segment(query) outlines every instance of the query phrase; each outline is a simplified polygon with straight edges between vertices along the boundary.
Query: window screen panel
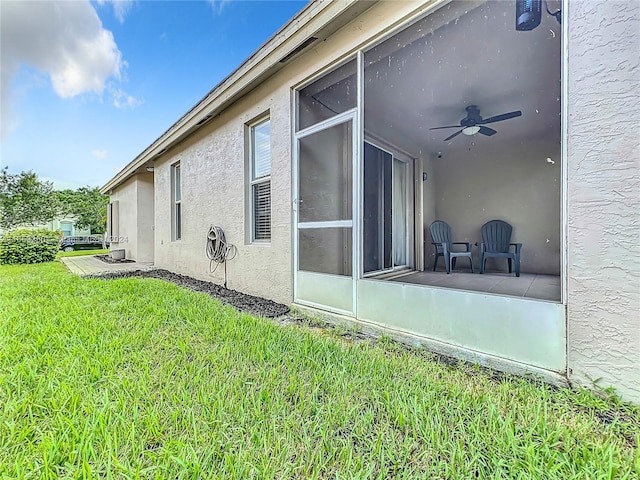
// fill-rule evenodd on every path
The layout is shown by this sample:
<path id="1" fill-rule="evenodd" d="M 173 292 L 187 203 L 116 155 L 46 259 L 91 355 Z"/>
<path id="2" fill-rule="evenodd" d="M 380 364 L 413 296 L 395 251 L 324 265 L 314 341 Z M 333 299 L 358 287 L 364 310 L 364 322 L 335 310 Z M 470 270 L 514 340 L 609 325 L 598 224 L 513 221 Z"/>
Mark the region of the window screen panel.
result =
<path id="1" fill-rule="evenodd" d="M 171 174 L 172 210 L 172 241 L 181 240 L 181 173 L 180 164 L 176 164 L 172 166 Z"/>
<path id="2" fill-rule="evenodd" d="M 181 174 L 180 165 L 178 165 L 174 167 L 174 189 L 175 201 L 180 201 L 181 199 Z"/>
<path id="3" fill-rule="evenodd" d="M 175 206 L 175 218 L 176 222 L 175 227 L 175 239 L 180 241 L 181 237 L 181 205 L 182 204 L 178 203 Z"/>
<path id="4" fill-rule="evenodd" d="M 323 228 L 299 229 L 299 270 L 345 276 L 352 276 L 352 228 Z"/>
<path id="5" fill-rule="evenodd" d="M 357 91 L 356 68 L 356 61 L 353 60 L 328 73 L 308 86 L 299 91 L 298 100 L 298 131 L 356 107 Z"/>
<path id="6" fill-rule="evenodd" d="M 271 133 L 269 120 L 268 120 L 258 125 L 252 127 L 252 141 L 253 163 L 253 180 L 270 175 L 271 167 L 270 132 Z"/>
<path id="7" fill-rule="evenodd" d="M 299 222 L 336 221 L 352 219 L 352 164 L 353 160 L 352 135 L 352 122 L 348 121 L 307 136 L 299 140 Z"/>
<path id="8" fill-rule="evenodd" d="M 269 240 L 271 237 L 271 197 L 270 182 L 268 181 L 253 185 L 254 219 L 254 240 Z"/>

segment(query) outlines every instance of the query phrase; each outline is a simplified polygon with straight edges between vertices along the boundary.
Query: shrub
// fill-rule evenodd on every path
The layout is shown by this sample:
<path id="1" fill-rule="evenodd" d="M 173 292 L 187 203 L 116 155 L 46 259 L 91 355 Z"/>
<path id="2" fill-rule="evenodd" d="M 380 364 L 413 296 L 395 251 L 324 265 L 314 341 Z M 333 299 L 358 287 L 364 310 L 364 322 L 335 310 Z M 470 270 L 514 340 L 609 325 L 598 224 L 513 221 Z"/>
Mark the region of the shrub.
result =
<path id="1" fill-rule="evenodd" d="M 20 229 L 9 232 L 0 238 L 0 264 L 29 264 L 53 261 L 58 251 L 62 233 L 43 229 L 35 230 Z"/>

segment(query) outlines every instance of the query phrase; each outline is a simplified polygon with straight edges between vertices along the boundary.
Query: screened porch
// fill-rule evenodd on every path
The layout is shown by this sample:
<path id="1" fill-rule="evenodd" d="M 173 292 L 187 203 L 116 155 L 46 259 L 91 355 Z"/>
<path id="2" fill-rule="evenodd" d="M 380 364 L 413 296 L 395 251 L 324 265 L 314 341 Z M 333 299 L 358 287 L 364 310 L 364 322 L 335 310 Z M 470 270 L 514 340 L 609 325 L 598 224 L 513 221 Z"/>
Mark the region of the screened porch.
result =
<path id="1" fill-rule="evenodd" d="M 562 182 L 561 127 L 561 30 L 554 17 L 544 18 L 539 28 L 525 32 L 514 29 L 514 1 L 453 1 L 363 52 L 360 65 L 355 57 L 299 90 L 297 98 L 299 201 L 298 268 L 304 271 L 486 293 L 561 302 L 561 186 Z M 502 220 L 512 228 L 509 243 L 521 243 L 520 277 L 508 273 L 506 258 L 487 258 L 485 273 L 480 274 L 481 227 L 491 220 Z M 468 258 L 458 258 L 450 275 L 445 272 L 444 257 L 440 257 L 433 272 L 436 250 L 429 226 L 438 219 L 451 227 L 451 242 L 468 242 L 468 246 L 453 245 L 453 250 L 468 249 L 475 270 L 472 274 Z"/>

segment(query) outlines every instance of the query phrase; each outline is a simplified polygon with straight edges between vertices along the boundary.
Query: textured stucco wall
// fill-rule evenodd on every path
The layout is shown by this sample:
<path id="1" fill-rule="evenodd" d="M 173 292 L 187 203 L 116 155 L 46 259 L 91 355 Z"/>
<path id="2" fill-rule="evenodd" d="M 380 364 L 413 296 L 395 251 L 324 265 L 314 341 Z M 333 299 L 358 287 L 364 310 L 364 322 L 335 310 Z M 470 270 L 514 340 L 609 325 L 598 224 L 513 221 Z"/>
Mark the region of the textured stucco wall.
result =
<path id="1" fill-rule="evenodd" d="M 116 238 L 121 242 L 111 242 L 110 250 L 125 249 L 126 258 L 142 262 L 153 262 L 154 258 L 153 250 L 154 246 L 154 177 L 152 173 L 144 173 L 133 176 L 112 192 L 110 196 L 111 201 L 118 201 L 118 234 Z"/>
<path id="2" fill-rule="evenodd" d="M 199 132 L 158 159 L 155 166 L 155 266 L 218 283 L 224 282 L 224 271 L 222 267 L 211 274 L 205 251 L 207 230 L 212 223 L 224 229 L 228 241 L 238 248 L 237 257 L 227 263 L 227 287 L 286 303 L 293 302 L 292 229 L 292 184 L 291 87 L 301 82 L 371 38 L 372 33 L 381 31 L 419 6 L 421 2 L 403 2 L 398 4 L 383 3 L 374 7 L 329 38 L 316 44 L 304 55 L 291 61 L 287 67 L 204 126 Z M 247 242 L 245 151 L 245 126 L 266 112 L 270 112 L 271 124 L 272 170 L 271 178 L 272 198 L 272 238 L 270 244 L 251 244 Z M 181 161 L 182 186 L 183 238 L 176 242 L 171 241 L 170 164 Z"/>
<path id="3" fill-rule="evenodd" d="M 131 177 L 111 193 L 110 197 L 111 201 L 118 201 L 118 234 L 116 239 L 122 241 L 118 242 L 111 241 L 110 250 L 115 250 L 124 249 L 126 258 L 135 260 L 137 256 L 137 186 L 136 177 Z"/>
<path id="4" fill-rule="evenodd" d="M 623 0 L 597 2 L 575 1 L 569 2 L 568 117 L 568 363 L 570 380 L 587 386 L 597 379 L 601 387 L 613 386 L 624 398 L 640 402 L 640 122 L 636 113 L 640 99 L 640 2 Z"/>
<path id="5" fill-rule="evenodd" d="M 214 273 L 210 273 L 210 264 L 205 252 L 207 231 L 212 224 L 223 228 L 227 241 L 237 247 L 237 257 L 227 263 L 227 287 L 288 303 L 292 300 L 291 285 L 291 195 L 289 93 L 287 86 L 280 86 L 274 91 L 261 87 L 225 112 L 203 131 L 168 153 L 155 164 L 155 223 L 156 227 L 155 262 L 156 266 L 218 283 L 224 283 L 224 268 L 220 267 Z M 245 124 L 267 111 L 271 113 L 272 163 L 271 179 L 272 199 L 272 238 L 269 244 L 245 244 L 245 180 Z M 170 166 L 180 160 L 182 184 L 182 240 L 171 241 L 171 225 Z"/>
<path id="6" fill-rule="evenodd" d="M 144 173 L 136 175 L 137 187 L 137 245 L 136 260 L 140 262 L 154 262 L 154 178 L 153 173 Z"/>

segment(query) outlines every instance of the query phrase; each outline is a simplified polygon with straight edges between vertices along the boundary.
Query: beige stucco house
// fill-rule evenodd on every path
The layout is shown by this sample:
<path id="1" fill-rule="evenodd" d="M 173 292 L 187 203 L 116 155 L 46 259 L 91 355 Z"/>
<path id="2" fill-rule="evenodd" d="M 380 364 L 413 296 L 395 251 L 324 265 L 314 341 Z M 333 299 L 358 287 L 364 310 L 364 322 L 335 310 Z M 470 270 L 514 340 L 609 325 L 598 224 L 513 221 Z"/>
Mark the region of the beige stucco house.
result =
<path id="1" fill-rule="evenodd" d="M 230 288 L 320 312 L 444 353 L 507 371 L 538 375 L 551 382 L 614 388 L 625 399 L 640 402 L 640 121 L 635 113 L 640 99 L 640 7 L 637 2 L 603 0 L 547 1 L 541 12 L 523 13 L 515 1 L 426 0 L 411 2 L 313 1 L 101 189 L 111 196 L 109 227 L 114 249 L 125 249 L 127 257 L 193 277 L 226 284 Z M 499 219 L 513 227 L 508 243 L 521 244 L 521 274 L 508 274 L 506 258 L 489 258 L 481 275 L 479 261 L 484 224 Z M 430 225 L 436 220 L 448 222 L 458 249 L 470 249 L 472 259 L 460 257 L 449 275 L 431 240 Z M 237 255 L 215 272 L 206 253 L 209 226 L 220 226 Z"/>
<path id="2" fill-rule="evenodd" d="M 70 217 L 58 217 L 47 223 L 41 227 L 51 230 L 60 230 L 64 236 L 87 236 L 92 234 L 89 228 L 79 228 L 76 226 L 76 222 L 74 218 Z"/>
<path id="3" fill-rule="evenodd" d="M 51 221 L 33 226 L 25 226 L 20 228 L 41 229 L 45 229 L 53 231 L 61 231 L 63 236 L 86 236 L 91 235 L 90 229 L 86 228 L 83 229 L 76 226 L 76 219 L 68 216 L 63 216 L 52 219 Z M 0 234 L 4 233 L 0 227 Z"/>

